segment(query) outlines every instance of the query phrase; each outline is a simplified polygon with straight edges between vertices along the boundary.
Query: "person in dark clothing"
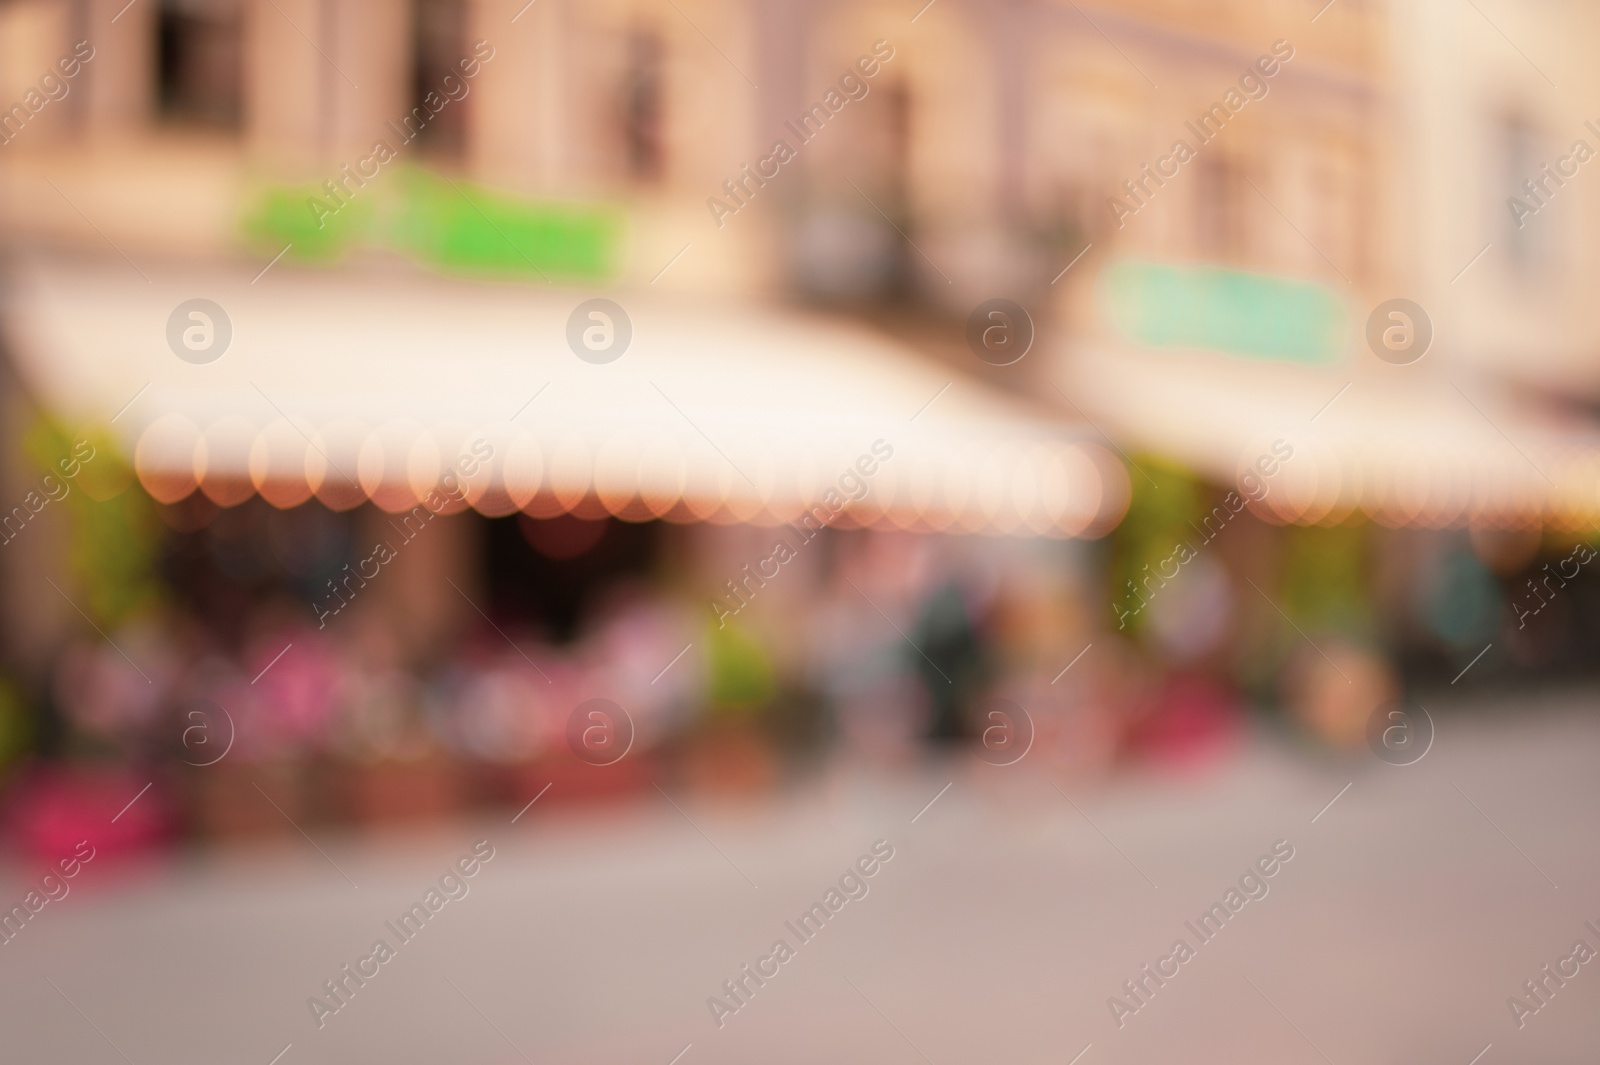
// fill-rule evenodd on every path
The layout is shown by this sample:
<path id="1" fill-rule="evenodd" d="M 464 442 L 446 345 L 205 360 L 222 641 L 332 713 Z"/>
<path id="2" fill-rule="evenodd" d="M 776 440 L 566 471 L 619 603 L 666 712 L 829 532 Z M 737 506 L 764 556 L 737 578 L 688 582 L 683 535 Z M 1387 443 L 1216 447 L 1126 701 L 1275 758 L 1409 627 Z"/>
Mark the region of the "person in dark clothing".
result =
<path id="1" fill-rule="evenodd" d="M 952 580 L 938 587 L 923 605 L 913 631 L 916 650 L 909 650 L 913 665 L 929 692 L 931 710 L 926 738 L 939 745 L 963 741 L 969 734 L 966 717 L 988 673 L 986 649 L 961 590 Z"/>

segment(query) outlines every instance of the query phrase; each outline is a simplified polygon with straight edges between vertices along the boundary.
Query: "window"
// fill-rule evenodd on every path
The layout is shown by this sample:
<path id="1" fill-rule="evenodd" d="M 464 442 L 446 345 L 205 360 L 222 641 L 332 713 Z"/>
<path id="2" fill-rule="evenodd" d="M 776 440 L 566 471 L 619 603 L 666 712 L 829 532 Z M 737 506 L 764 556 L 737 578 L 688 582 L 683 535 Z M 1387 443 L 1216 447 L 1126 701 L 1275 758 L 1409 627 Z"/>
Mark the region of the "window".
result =
<path id="1" fill-rule="evenodd" d="M 910 91 L 903 81 L 894 81 L 884 87 L 881 101 L 882 113 L 883 155 L 878 164 L 880 181 L 890 200 L 903 212 L 909 210 L 912 125 L 912 103 Z"/>
<path id="2" fill-rule="evenodd" d="M 917 279 L 926 262 L 911 244 L 917 223 L 910 210 L 911 140 L 914 120 L 912 96 L 903 82 L 880 79 L 859 102 L 851 102 L 846 117 L 826 126 L 808 146 L 793 132 L 805 119 L 793 118 L 782 137 L 801 152 L 802 161 L 786 167 L 784 193 L 801 206 L 792 245 L 794 283 L 805 296 L 828 303 L 861 306 L 877 303 L 910 303 L 918 296 Z M 818 101 L 831 86 L 825 83 L 802 98 L 826 116 L 827 108 Z"/>
<path id="3" fill-rule="evenodd" d="M 1514 270 L 1519 273 L 1532 273 L 1546 264 L 1551 254 L 1555 230 L 1553 219 L 1537 217 L 1560 191 L 1559 178 L 1551 178 L 1543 169 L 1546 159 L 1541 150 L 1548 143 L 1532 123 L 1521 117 L 1511 117 L 1502 122 L 1500 133 L 1500 166 L 1489 172 L 1500 172 L 1502 184 L 1509 192 L 1503 217 L 1508 228 L 1507 254 Z"/>
<path id="4" fill-rule="evenodd" d="M 648 32 L 635 32 L 629 36 L 626 73 L 622 100 L 625 162 L 629 177 L 644 182 L 659 181 L 664 171 L 663 128 L 663 86 L 664 47 L 659 36 Z"/>
<path id="5" fill-rule="evenodd" d="M 161 116 L 173 122 L 222 129 L 237 129 L 242 119 L 242 12 L 238 0 L 160 0 L 158 17 L 157 68 L 158 103 Z"/>
<path id="6" fill-rule="evenodd" d="M 453 84 L 460 79 L 459 62 L 469 57 L 467 37 L 467 9 L 459 0 L 414 0 L 414 26 L 412 95 L 413 119 L 404 125 L 408 131 L 417 130 L 417 146 L 431 154 L 452 157 L 460 155 L 465 150 L 467 123 L 466 112 L 472 97 L 451 100 L 435 112 L 424 104 L 431 94 L 436 102 L 450 98 L 445 83 L 446 76 L 454 76 Z"/>
<path id="7" fill-rule="evenodd" d="M 1229 161 L 1214 154 L 1200 159 L 1196 168 L 1195 218 L 1197 251 L 1202 256 L 1223 261 L 1234 261 L 1239 255 L 1243 244 L 1239 206 L 1239 177 L 1236 169 Z"/>

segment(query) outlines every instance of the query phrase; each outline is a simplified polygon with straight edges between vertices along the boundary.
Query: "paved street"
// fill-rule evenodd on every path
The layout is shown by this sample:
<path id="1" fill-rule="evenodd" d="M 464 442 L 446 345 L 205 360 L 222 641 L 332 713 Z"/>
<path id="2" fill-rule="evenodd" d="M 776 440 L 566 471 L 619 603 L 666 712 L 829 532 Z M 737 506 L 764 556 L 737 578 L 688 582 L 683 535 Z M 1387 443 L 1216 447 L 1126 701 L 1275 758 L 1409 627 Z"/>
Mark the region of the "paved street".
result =
<path id="1" fill-rule="evenodd" d="M 1470 1062 L 1490 1043 L 1482 1065 L 1590 1060 L 1600 1031 L 1600 967 L 1584 965 L 1519 1032 L 1505 1001 L 1582 938 L 1599 948 L 1600 868 L 1593 831 L 1600 808 L 1600 727 L 1583 692 L 1495 712 L 1438 704 L 1435 748 L 1409 768 L 1320 754 L 1264 736 L 1226 763 L 1182 780 L 1129 771 L 1099 790 L 1060 782 L 1071 802 L 1025 762 L 1005 770 L 967 761 L 889 777 L 844 771 L 784 799 L 742 810 L 651 797 L 622 812 L 509 816 L 404 836 L 316 839 L 327 859 L 299 837 L 271 848 L 208 854 L 144 872 L 87 866 L 69 897 L 51 905 L 0 953 L 0 1014 L 8 1062 L 180 1065 L 280 1063 L 636 1063 L 725 1063 L 843 1061 L 943 1065 L 979 1061 L 1067 1064 L 1088 1046 L 1080 1062 Z M 387 929 L 481 839 L 495 852 L 409 943 Z M 1294 853 L 1210 943 L 1188 929 L 1281 839 Z M 808 943 L 787 929 L 880 839 L 894 852 Z M 306 1001 L 383 938 L 397 949 L 319 1030 Z M 1194 953 L 1119 1030 L 1106 1001 L 1183 938 Z M 781 940 L 794 952 L 719 1030 L 706 1003 Z M 3 898 L 20 899 L 27 885 L 8 875 Z"/>

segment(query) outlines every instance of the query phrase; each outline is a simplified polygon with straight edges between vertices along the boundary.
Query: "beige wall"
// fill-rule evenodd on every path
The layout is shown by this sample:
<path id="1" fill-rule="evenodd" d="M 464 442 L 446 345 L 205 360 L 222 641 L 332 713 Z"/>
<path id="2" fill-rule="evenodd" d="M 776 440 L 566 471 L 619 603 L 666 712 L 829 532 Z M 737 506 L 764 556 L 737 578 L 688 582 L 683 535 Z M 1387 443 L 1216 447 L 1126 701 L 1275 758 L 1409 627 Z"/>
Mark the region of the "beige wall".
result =
<path id="1" fill-rule="evenodd" d="M 507 0 L 471 0 L 468 35 L 496 48 L 470 91 L 466 148 L 457 173 L 530 195 L 625 201 L 630 211 L 628 280 L 645 284 L 685 246 L 690 248 L 658 285 L 729 297 L 777 294 L 788 239 L 782 207 L 804 197 L 858 197 L 843 179 L 860 175 L 885 134 L 873 107 L 899 82 L 911 98 L 907 183 L 910 234 L 937 267 L 910 256 L 926 290 L 958 309 L 1001 288 L 1033 285 L 1071 306 L 1092 269 L 1046 285 L 1066 261 L 1043 258 L 1014 227 L 1077 215 L 1098 256 L 1141 253 L 1189 260 L 1220 255 L 1197 237 L 1210 205 L 1191 165 L 1119 230 L 1107 202 L 1280 36 L 1297 50 L 1281 75 L 1205 150 L 1261 190 L 1237 184 L 1237 266 L 1315 276 L 1352 293 L 1356 307 L 1404 294 L 1435 310 L 1441 354 L 1470 366 L 1559 388 L 1600 391 L 1600 317 L 1591 308 L 1600 259 L 1586 235 L 1600 219 L 1600 163 L 1588 165 L 1530 222 L 1553 246 L 1545 268 L 1520 271 L 1513 261 L 1500 121 L 1516 111 L 1544 134 L 1550 161 L 1587 132 L 1582 101 L 1600 98 L 1600 74 L 1582 50 L 1600 28 L 1600 11 L 1577 0 L 1477 9 L 1451 0 L 1336 1 L 1311 24 L 1304 0 L 1048 0 L 1006 9 L 1018 23 L 998 29 L 990 6 L 942 0 L 912 23 L 899 2 L 819 6 L 798 64 L 801 98 L 816 96 L 880 36 L 897 49 L 866 101 L 851 106 L 751 208 L 718 229 L 705 201 L 767 150 L 775 133 L 757 84 L 787 42 L 758 42 L 759 7 L 746 0 Z M 410 102 L 409 6 L 406 0 L 246 0 L 245 129 L 237 136 L 180 132 L 153 122 L 154 0 L 107 0 L 83 0 L 97 56 L 68 96 L 0 152 L 7 192 L 0 214 L 14 231 L 138 253 L 237 254 L 237 216 L 251 175 L 264 166 L 300 179 L 324 177 L 389 133 Z M 655 183 L 625 173 L 619 115 L 630 32 L 652 31 L 664 42 L 665 172 Z M 68 47 L 70 4 L 17 0 L 0 8 L 0 87 L 12 100 Z M 1008 124 L 1005 85 L 1019 78 L 1023 115 Z M 1485 243 L 1493 247 L 1460 281 L 1451 281 Z"/>
<path id="2" fill-rule="evenodd" d="M 51 4 L 46 0 L 20 0 L 0 8 L 0 108 L 8 109 L 22 100 L 28 91 L 36 88 L 42 75 L 53 68 L 58 59 L 69 52 L 69 12 L 63 7 Z M 53 102 L 18 135 L 41 141 L 58 140 L 71 131 L 69 107 L 75 111 L 83 99 L 82 84 L 73 84 L 64 100 Z"/>
<path id="3" fill-rule="evenodd" d="M 153 116 L 155 5 L 141 0 L 125 7 L 127 0 L 84 0 L 87 8 L 87 38 L 95 49 L 95 58 L 84 70 L 87 80 L 85 102 L 87 133 L 91 140 L 110 142 L 138 137 L 148 131 Z"/>
<path id="4" fill-rule="evenodd" d="M 246 130 L 251 147 L 260 159 L 296 166 L 347 162 L 352 154 L 367 152 L 376 138 L 394 139 L 384 122 L 399 122 L 409 106 L 407 54 L 411 29 L 408 4 L 402 0 L 249 0 L 246 19 Z"/>
<path id="5" fill-rule="evenodd" d="M 570 135 L 567 85 L 578 58 L 562 43 L 571 19 L 566 5 L 557 0 L 540 0 L 522 11 L 525 0 L 480 0 L 473 5 L 472 38 L 489 40 L 496 52 L 493 60 L 482 69 L 472 90 L 474 103 L 469 143 L 472 170 L 484 180 L 510 188 L 558 189 L 573 165 L 566 140 Z"/>
<path id="6" fill-rule="evenodd" d="M 1436 0 L 1412 0 L 1392 6 L 1392 38 L 1408 43 L 1391 57 L 1398 102 L 1396 119 L 1388 132 L 1395 164 L 1389 173 L 1396 210 L 1390 222 L 1392 254 L 1405 265 L 1418 300 L 1433 311 L 1439 340 L 1460 362 L 1477 370 L 1550 387 L 1600 394 L 1600 317 L 1592 305 L 1600 267 L 1591 236 L 1600 220 L 1600 160 L 1582 166 L 1525 225 L 1525 235 L 1547 248 L 1532 267 L 1520 268 L 1512 251 L 1518 234 L 1506 201 L 1513 196 L 1532 202 L 1518 186 L 1582 139 L 1599 154 L 1600 140 L 1583 122 L 1600 117 L 1592 106 L 1600 80 L 1588 51 L 1600 24 L 1594 5 L 1563 0 L 1529 9 L 1500 4 L 1481 12 Z M 1528 163 L 1514 167 L 1506 152 L 1505 121 L 1513 115 L 1527 123 L 1534 138 Z M 1486 244 L 1491 247 L 1465 274 L 1460 273 Z"/>

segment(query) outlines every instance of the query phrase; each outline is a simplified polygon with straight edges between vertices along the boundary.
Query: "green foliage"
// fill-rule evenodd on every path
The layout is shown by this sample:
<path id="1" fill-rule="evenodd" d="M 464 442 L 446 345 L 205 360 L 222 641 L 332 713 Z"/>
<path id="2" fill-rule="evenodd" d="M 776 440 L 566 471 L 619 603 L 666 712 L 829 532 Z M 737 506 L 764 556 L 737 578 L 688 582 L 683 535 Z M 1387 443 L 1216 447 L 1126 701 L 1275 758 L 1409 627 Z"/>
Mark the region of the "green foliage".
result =
<path id="1" fill-rule="evenodd" d="M 1334 526 L 1291 526 L 1284 529 L 1283 584 L 1283 608 L 1306 630 L 1336 632 L 1356 640 L 1372 637 L 1378 625 L 1368 577 L 1372 569 L 1370 527 L 1362 518 Z"/>
<path id="2" fill-rule="evenodd" d="M 1137 470 L 1130 471 L 1130 503 L 1124 519 L 1111 535 L 1112 555 L 1110 570 L 1113 621 L 1117 616 L 1117 607 L 1137 603 L 1129 589 L 1130 580 L 1137 586 L 1147 564 L 1154 570 L 1158 563 L 1171 557 L 1179 542 L 1195 543 L 1197 536 L 1193 523 L 1202 514 L 1205 487 L 1189 470 L 1155 456 L 1141 455 L 1133 459 L 1160 488 L 1155 487 Z M 1127 623 L 1134 632 L 1143 628 L 1144 612 L 1130 617 Z"/>
<path id="3" fill-rule="evenodd" d="M 736 624 L 718 625 L 712 624 L 707 638 L 710 693 L 713 712 L 720 714 L 753 712 L 771 703 L 777 692 L 777 684 L 768 656 L 755 638 Z"/>
<path id="4" fill-rule="evenodd" d="M 0 772 L 30 748 L 34 737 L 33 723 L 24 701 L 14 686 L 6 679 L 0 677 Z"/>
<path id="5" fill-rule="evenodd" d="M 72 437 L 53 424 L 40 420 L 24 435 L 23 450 L 43 478 L 46 474 L 67 486 L 66 495 L 47 505 L 64 508 L 68 527 L 66 547 L 67 568 L 79 579 L 82 595 L 74 599 L 100 628 L 114 627 L 135 614 L 160 602 L 161 586 L 156 572 L 162 525 L 147 494 L 138 489 L 132 469 L 121 456 L 109 435 L 91 432 Z M 82 440 L 94 448 L 88 461 L 76 461 L 76 476 L 66 477 L 60 463 L 75 456 L 74 448 Z"/>

